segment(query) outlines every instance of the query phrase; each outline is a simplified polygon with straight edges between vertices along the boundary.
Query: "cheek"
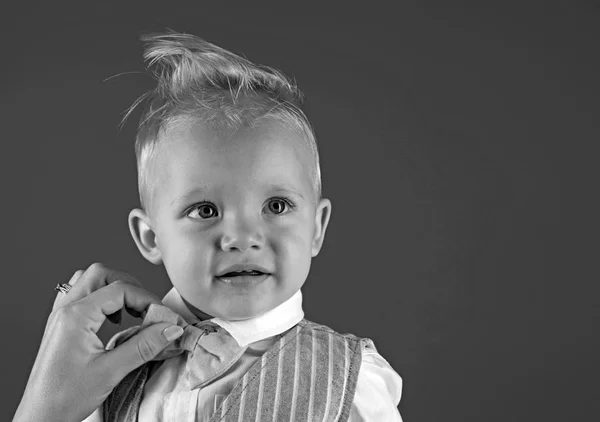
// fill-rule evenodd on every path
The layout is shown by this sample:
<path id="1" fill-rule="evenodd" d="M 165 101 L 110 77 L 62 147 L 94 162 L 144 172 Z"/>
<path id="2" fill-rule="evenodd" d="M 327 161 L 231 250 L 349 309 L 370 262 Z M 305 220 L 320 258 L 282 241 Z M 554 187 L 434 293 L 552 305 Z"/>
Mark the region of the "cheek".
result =
<path id="1" fill-rule="evenodd" d="M 201 237 L 188 234 L 181 234 L 169 244 L 169 249 L 164 260 L 165 266 L 170 277 L 173 283 L 183 283 L 191 281 L 197 283 L 197 278 L 210 270 L 210 250 Z"/>
<path id="2" fill-rule="evenodd" d="M 283 233 L 279 233 L 274 244 L 274 250 L 279 259 L 284 266 L 290 268 L 296 268 L 305 265 L 305 261 L 310 258 L 310 243 L 309 236 L 304 233 L 307 231 L 290 231 Z"/>

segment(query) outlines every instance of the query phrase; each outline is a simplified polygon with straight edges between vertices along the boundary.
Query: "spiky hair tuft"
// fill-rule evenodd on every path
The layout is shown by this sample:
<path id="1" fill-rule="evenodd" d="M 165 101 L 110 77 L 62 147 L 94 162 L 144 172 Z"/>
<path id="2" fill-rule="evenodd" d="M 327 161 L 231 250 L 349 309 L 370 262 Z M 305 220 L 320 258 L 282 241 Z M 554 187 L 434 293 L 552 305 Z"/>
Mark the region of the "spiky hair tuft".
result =
<path id="1" fill-rule="evenodd" d="M 275 118 L 295 130 L 299 130 L 306 139 L 313 158 L 311 166 L 313 185 L 317 199 L 321 197 L 321 180 L 318 153 L 314 131 L 301 107 L 303 96 L 296 84 L 279 71 L 270 67 L 255 64 L 244 58 L 193 35 L 175 32 L 170 30 L 166 33 L 144 35 L 140 38 L 145 44 L 144 58 L 157 83 L 155 88 L 139 97 L 125 113 L 122 124 L 141 103 L 148 103 L 139 123 L 135 146 L 138 168 L 138 184 L 142 206 L 148 209 L 152 194 L 153 181 L 149 174 L 148 165 L 156 153 L 156 146 L 168 126 L 185 118 L 199 119 L 204 123 L 218 127 L 225 125 L 234 128 L 243 125 L 253 125 L 265 118 Z"/>

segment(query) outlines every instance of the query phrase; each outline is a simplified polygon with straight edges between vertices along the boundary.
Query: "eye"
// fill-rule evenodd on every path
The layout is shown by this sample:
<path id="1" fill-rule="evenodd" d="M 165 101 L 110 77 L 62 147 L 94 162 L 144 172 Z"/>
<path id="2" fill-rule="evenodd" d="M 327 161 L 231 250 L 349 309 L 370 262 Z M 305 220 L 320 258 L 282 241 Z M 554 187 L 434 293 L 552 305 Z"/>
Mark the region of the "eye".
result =
<path id="1" fill-rule="evenodd" d="M 186 215 L 196 219 L 196 214 L 202 219 L 207 219 L 216 216 L 216 210 L 213 205 L 206 203 L 201 203 L 193 206 L 186 214 Z"/>
<path id="2" fill-rule="evenodd" d="M 293 204 L 288 199 L 284 198 L 273 198 L 269 203 L 268 205 L 271 211 L 275 214 L 282 214 L 284 211 L 286 207 L 293 208 Z"/>

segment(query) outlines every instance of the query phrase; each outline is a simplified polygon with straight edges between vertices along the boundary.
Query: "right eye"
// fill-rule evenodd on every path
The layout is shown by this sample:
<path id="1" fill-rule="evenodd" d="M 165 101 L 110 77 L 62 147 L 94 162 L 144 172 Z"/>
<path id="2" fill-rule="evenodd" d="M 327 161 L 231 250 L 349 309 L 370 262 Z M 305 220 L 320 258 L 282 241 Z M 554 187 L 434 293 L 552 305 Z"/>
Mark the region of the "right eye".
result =
<path id="1" fill-rule="evenodd" d="M 202 203 L 193 206 L 187 213 L 186 215 L 192 218 L 207 219 L 216 216 L 216 210 L 213 205 L 206 203 Z"/>

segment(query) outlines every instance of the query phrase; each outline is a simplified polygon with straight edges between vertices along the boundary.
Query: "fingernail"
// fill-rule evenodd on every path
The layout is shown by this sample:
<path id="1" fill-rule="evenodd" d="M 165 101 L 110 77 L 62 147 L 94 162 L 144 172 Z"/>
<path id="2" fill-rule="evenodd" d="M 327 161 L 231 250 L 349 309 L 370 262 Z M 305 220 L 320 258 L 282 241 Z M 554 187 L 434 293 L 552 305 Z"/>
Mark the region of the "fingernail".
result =
<path id="1" fill-rule="evenodd" d="M 170 342 L 178 338 L 182 335 L 184 330 L 181 327 L 177 326 L 170 326 L 163 331 L 163 336 Z"/>

